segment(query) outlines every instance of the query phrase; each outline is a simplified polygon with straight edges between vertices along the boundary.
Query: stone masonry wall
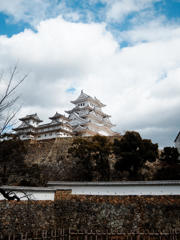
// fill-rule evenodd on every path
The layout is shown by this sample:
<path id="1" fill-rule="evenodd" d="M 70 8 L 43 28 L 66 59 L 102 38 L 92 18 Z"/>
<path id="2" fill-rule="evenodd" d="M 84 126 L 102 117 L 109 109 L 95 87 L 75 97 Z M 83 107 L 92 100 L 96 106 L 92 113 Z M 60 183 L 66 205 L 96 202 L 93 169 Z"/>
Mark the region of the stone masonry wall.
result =
<path id="1" fill-rule="evenodd" d="M 139 232 L 150 231 L 169 231 L 175 229 L 180 232 L 180 196 L 98 196 L 76 195 L 72 195 L 70 191 L 57 191 L 55 201 L 37 201 L 31 202 L 23 201 L 18 203 L 2 201 L 0 203 L 0 231 L 5 232 L 31 231 L 36 230 L 60 228 L 71 228 L 81 230 L 118 230 L 121 232 L 130 232 L 135 231 Z"/>
<path id="2" fill-rule="evenodd" d="M 34 164 L 38 164 L 45 174 L 49 182 L 50 181 L 79 181 L 78 176 L 79 178 L 79 172 L 82 170 L 80 165 L 78 164 L 77 163 L 77 159 L 73 158 L 69 153 L 68 155 L 68 150 L 71 146 L 73 141 L 73 138 L 60 138 L 56 139 L 52 139 L 39 141 L 24 141 L 27 151 L 27 153 L 25 157 L 25 162 L 29 165 Z M 111 156 L 110 161 L 110 168 L 113 169 L 114 161 L 115 160 L 113 156 Z M 110 140 L 113 141 L 114 137 L 110 137 Z"/>
<path id="3" fill-rule="evenodd" d="M 29 165 L 34 164 L 38 164 L 45 174 L 48 180 L 53 180 L 70 181 L 74 179 L 75 179 L 76 173 L 74 170 L 75 169 L 76 162 L 71 157 L 68 153 L 68 149 L 71 145 L 73 140 L 72 138 L 60 138 L 55 140 L 55 139 L 39 141 L 26 141 L 25 144 L 27 149 L 27 153 L 25 158 L 25 162 Z"/>

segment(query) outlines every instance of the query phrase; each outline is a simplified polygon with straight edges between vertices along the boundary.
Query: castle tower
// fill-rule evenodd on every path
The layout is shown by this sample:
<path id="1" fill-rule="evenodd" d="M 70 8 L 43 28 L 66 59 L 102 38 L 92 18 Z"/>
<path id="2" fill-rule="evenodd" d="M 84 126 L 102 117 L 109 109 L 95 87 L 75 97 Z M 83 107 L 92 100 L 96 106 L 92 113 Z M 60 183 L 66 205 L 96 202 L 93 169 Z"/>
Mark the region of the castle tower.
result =
<path id="1" fill-rule="evenodd" d="M 70 124 L 69 123 L 69 119 L 63 115 L 58 113 L 57 111 L 54 116 L 49 118 L 50 120 L 51 118 L 51 123 L 48 125 L 52 127 L 52 131 L 55 131 L 54 135 L 55 134 L 56 136 L 54 137 L 71 137 L 72 133 L 72 128 Z"/>
<path id="2" fill-rule="evenodd" d="M 101 108 L 106 106 L 102 103 L 95 97 L 94 98 L 86 94 L 82 91 L 81 90 L 80 96 L 75 100 L 70 102 L 75 105 L 73 109 L 65 112 L 69 114 L 69 123 L 73 128 L 73 133 L 78 135 L 85 136 L 92 136 L 98 134 L 106 136 L 111 136 L 115 134 L 111 129 L 111 128 L 116 125 L 113 125 L 110 120 L 110 115 L 104 113 Z"/>
<path id="3" fill-rule="evenodd" d="M 42 122 L 42 120 L 40 120 L 37 114 L 37 113 L 29 115 L 28 115 L 24 117 L 19 119 L 22 122 L 20 126 L 16 128 L 12 129 L 16 132 L 16 134 L 20 136 L 20 139 L 24 140 L 29 139 L 34 139 L 37 132 L 37 127 L 38 127 L 40 122 Z"/>

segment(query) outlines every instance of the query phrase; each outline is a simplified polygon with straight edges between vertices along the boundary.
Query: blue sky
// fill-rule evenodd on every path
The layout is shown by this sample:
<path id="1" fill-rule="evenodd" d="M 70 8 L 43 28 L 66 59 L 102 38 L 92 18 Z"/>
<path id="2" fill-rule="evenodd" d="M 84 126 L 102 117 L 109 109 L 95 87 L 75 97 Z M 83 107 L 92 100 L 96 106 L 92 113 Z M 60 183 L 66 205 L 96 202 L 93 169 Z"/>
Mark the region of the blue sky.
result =
<path id="1" fill-rule="evenodd" d="M 113 20 L 109 20 L 106 18 L 106 14 L 108 6 L 107 1 L 87 1 L 71 0 L 69 1 L 51 0 L 44 10 L 43 18 L 38 20 L 49 19 L 47 18 L 55 17 L 59 15 L 64 14 L 65 19 L 68 19 L 64 13 L 72 12 L 76 12 L 80 14 L 80 18 L 77 20 L 72 20 L 79 22 L 87 22 L 92 21 L 97 22 L 105 22 L 109 30 L 113 32 L 124 31 L 130 29 L 134 26 L 133 19 L 137 17 L 140 23 L 142 21 L 147 18 L 149 13 L 149 18 L 152 20 L 157 18 L 160 16 L 164 16 L 167 21 L 179 22 L 180 14 L 180 0 L 170 0 L 166 1 L 164 0 L 154 1 L 149 12 L 147 11 L 148 7 L 143 9 L 140 11 L 131 11 L 124 16 L 123 20 L 119 21 L 118 19 Z M 6 8 L 2 8 L 0 12 L 0 35 L 6 35 L 10 37 L 15 34 L 19 33 L 27 29 L 31 29 L 35 31 L 34 27 L 31 23 L 30 19 L 22 16 L 23 14 L 31 16 L 35 18 L 38 13 L 34 13 L 29 7 L 23 9 L 26 12 L 20 14 L 19 19 L 16 19 L 16 14 L 12 12 L 7 12 L 8 4 L 7 4 Z M 14 2 L 18 2 L 22 5 L 26 5 L 27 1 L 16 1 Z M 146 12 L 147 13 L 146 17 L 140 15 L 140 13 Z M 63 4 L 63 8 L 55 9 L 61 4 Z M 91 14 L 91 20 L 89 18 L 88 14 Z M 17 10 L 14 8 L 14 12 Z M 114 2 L 110 0 L 109 2 Z M 4 0 L 1 1 L 4 2 Z M 121 0 L 118 1 L 121 2 Z"/>
<path id="2" fill-rule="evenodd" d="M 33 29 L 32 28 L 29 24 L 22 21 L 23 22 L 14 23 L 12 17 L 2 12 L 0 14 L 0 35 L 5 35 L 9 37 L 11 37 L 13 35 L 21 32 L 25 30 L 23 29 L 29 28 Z"/>
<path id="3" fill-rule="evenodd" d="M 59 0 L 0 0 L 0 70 L 6 70 L 15 63 L 19 63 L 20 72 L 29 73 L 28 79 L 20 89 L 22 109 L 19 115 L 30 114 L 35 112 L 39 113 L 41 119 L 47 121 L 49 116 L 53 115 L 56 111 L 63 112 L 73 107 L 69 102 L 77 97 L 82 88 L 88 94 L 95 96 L 102 100 L 107 106 L 104 111 L 112 115 L 112 122 L 116 124 L 115 130 L 122 133 L 128 130 L 135 130 L 140 132 L 143 137 L 150 138 L 161 146 L 172 145 L 175 138 L 180 128 L 180 116 L 179 112 L 180 98 L 180 0 L 94 0 L 85 1 L 83 0 Z"/>
<path id="4" fill-rule="evenodd" d="M 124 40 L 119 37 L 122 32 L 130 30 L 145 21 L 156 21 L 159 17 L 163 17 L 164 24 L 169 24 L 180 21 L 180 0 L 171 0 L 167 1 L 163 0 L 154 0 L 150 1 L 151 4 L 141 8 L 127 12 L 121 19 L 110 17 L 112 18 L 107 17 L 108 10 L 115 2 L 124 2 L 120 0 L 110 1 L 104 0 L 80 1 L 76 0 L 64 1 L 60 0 L 44 1 L 46 6 L 41 8 L 43 9 L 42 17 L 37 16 L 39 11 L 34 12 L 30 6 L 26 5 L 27 1 L 15 0 L 20 5 L 24 7 L 24 12 L 20 12 L 19 16 L 16 16 L 16 13 L 12 11 L 10 12 L 6 9 L 2 9 L 0 12 L 0 35 L 5 35 L 9 37 L 22 32 L 26 29 L 30 29 L 36 33 L 36 27 L 32 20 L 34 17 L 36 24 L 42 20 L 53 18 L 57 17 L 58 15 L 62 15 L 67 21 L 88 23 L 89 22 L 106 23 L 106 29 L 112 33 L 119 43 L 122 48 L 131 45 L 128 39 Z M 74 13 L 78 14 L 78 19 L 73 19 L 68 15 Z M 42 4 L 43 6 L 43 1 L 41 0 L 38 6 L 40 9 Z M 134 0 L 135 4 L 139 1 Z M 34 1 L 36 5 L 36 0 Z M 146 2 L 145 0 L 141 2 Z M 127 3 L 128 6 L 128 0 Z"/>

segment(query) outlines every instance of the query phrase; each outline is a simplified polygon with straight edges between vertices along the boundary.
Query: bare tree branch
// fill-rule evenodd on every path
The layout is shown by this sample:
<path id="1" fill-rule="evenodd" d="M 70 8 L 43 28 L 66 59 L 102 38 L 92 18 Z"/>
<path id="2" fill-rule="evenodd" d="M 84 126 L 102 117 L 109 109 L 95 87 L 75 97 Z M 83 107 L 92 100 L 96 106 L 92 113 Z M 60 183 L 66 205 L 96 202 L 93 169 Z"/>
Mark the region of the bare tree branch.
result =
<path id="1" fill-rule="evenodd" d="M 13 94 L 14 92 L 17 88 L 25 79 L 25 77 L 26 79 L 28 75 L 27 74 L 22 77 L 23 78 L 19 80 L 21 81 L 19 81 L 13 86 L 12 87 L 12 83 L 14 79 L 15 74 L 17 70 L 17 66 L 16 65 L 13 69 L 12 73 L 8 82 L 8 84 L 3 97 L 2 98 L 1 100 L 0 98 L 0 107 L 4 101 L 8 99 L 7 98 L 11 96 L 12 92 Z"/>
<path id="2" fill-rule="evenodd" d="M 3 196 L 5 199 L 10 200 L 8 201 L 15 200 L 20 201 L 20 198 L 14 193 L 13 195 L 12 192 L 9 192 L 4 189 L 0 188 L 0 192 Z"/>
<path id="3" fill-rule="evenodd" d="M 32 197 L 33 195 L 29 193 L 29 194 L 26 192 L 21 190 L 21 193 L 25 194 L 19 198 L 21 199 L 26 198 L 28 200 L 32 200 Z"/>
<path id="4" fill-rule="evenodd" d="M 0 136 L 3 132 L 12 121 L 15 117 L 17 113 L 20 109 L 21 108 L 18 109 L 14 112 L 8 113 L 5 119 L 4 120 L 2 125 L 0 129 Z"/>
<path id="5" fill-rule="evenodd" d="M 15 104 L 16 104 L 20 96 L 16 95 L 16 91 L 17 89 L 27 77 L 28 75 L 26 74 L 17 81 L 15 80 L 15 76 L 17 72 L 17 66 L 16 64 L 13 68 L 8 81 L 7 84 L 7 85 L 3 93 L 1 93 L 0 100 L 0 137 L 10 123 L 12 124 L 12 121 L 15 117 L 20 108 L 16 108 Z M 4 72 L 3 71 L 0 75 L 0 81 L 2 81 L 4 76 Z"/>
<path id="6" fill-rule="evenodd" d="M 7 190 L 3 188 L 0 188 L 0 195 L 1 193 L 3 197 L 9 201 L 13 200 L 20 201 L 20 200 L 25 198 L 27 200 L 32 200 L 32 194 L 28 194 L 28 193 L 22 190 L 18 190 L 19 195 L 20 194 L 22 193 L 23 195 L 21 197 L 16 194 L 15 191 L 10 190 L 10 191 Z"/>
<path id="7" fill-rule="evenodd" d="M 14 120 L 17 113 L 20 109 L 20 107 L 17 107 L 16 104 L 19 98 L 19 97 L 16 93 L 17 88 L 18 88 L 27 77 L 27 74 L 22 77 L 20 77 L 20 80 L 15 80 L 17 79 L 15 75 L 16 75 L 17 71 L 17 65 L 15 65 L 12 70 L 12 71 L 8 80 L 6 79 L 3 71 L 0 74 L 0 80 L 2 84 L 0 87 L 1 92 L 0 93 L 0 138 L 4 137 L 2 136 L 3 132 L 5 132 L 8 126 L 13 124 L 13 120 Z M 13 191 L 9 191 L 1 187 L 0 188 L 0 193 L 5 199 L 10 200 L 8 201 L 13 200 L 20 201 L 21 197 L 20 197 Z M 5 83 L 6 88 L 3 91 L 1 86 Z M 26 194 L 23 195 L 27 198 L 29 196 Z"/>

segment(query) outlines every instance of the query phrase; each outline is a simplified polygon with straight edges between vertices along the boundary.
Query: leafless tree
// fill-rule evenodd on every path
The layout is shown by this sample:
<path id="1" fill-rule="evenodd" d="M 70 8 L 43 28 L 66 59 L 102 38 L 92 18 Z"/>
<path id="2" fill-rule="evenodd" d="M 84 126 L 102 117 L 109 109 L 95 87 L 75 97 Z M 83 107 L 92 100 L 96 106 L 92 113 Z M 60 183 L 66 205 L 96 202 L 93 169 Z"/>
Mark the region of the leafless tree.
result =
<path id="1" fill-rule="evenodd" d="M 25 191 L 21 190 L 17 191 L 22 194 L 21 195 L 20 197 L 14 190 L 8 190 L 2 187 L 0 189 L 0 193 L 3 197 L 9 201 L 13 200 L 20 201 L 21 199 L 28 200 L 32 200 L 32 196 L 33 198 L 32 194 L 29 194 Z"/>
<path id="2" fill-rule="evenodd" d="M 6 199 L 10 201 L 11 200 L 15 200 L 20 201 L 20 199 L 15 192 L 4 190 L 6 189 L 0 188 L 0 194 L 2 194 L 2 196 Z"/>
<path id="3" fill-rule="evenodd" d="M 19 108 L 17 108 L 16 104 L 19 98 L 19 96 L 16 91 L 17 89 L 27 77 L 27 74 L 23 75 L 18 81 L 16 78 L 16 74 L 17 76 L 18 70 L 17 65 L 15 65 L 11 71 L 9 76 L 8 79 L 4 79 L 5 77 L 5 75 L 3 71 L 0 75 L 0 137 L 2 134 L 13 121 L 14 120 L 16 115 L 19 110 Z M 5 87 L 2 86 L 4 85 Z"/>
<path id="4" fill-rule="evenodd" d="M 19 96 L 16 91 L 17 89 L 27 77 L 27 74 L 22 76 L 18 81 L 17 78 L 18 69 L 16 64 L 12 69 L 9 74 L 9 76 L 7 79 L 4 72 L 1 72 L 0 77 L 0 139 L 7 128 L 10 124 L 11 126 L 19 109 L 16 104 L 19 98 Z M 15 200 L 20 201 L 20 197 L 18 197 L 16 193 L 11 191 L 8 191 L 2 188 L 0 188 L 0 193 L 5 199 L 10 200 Z"/>

